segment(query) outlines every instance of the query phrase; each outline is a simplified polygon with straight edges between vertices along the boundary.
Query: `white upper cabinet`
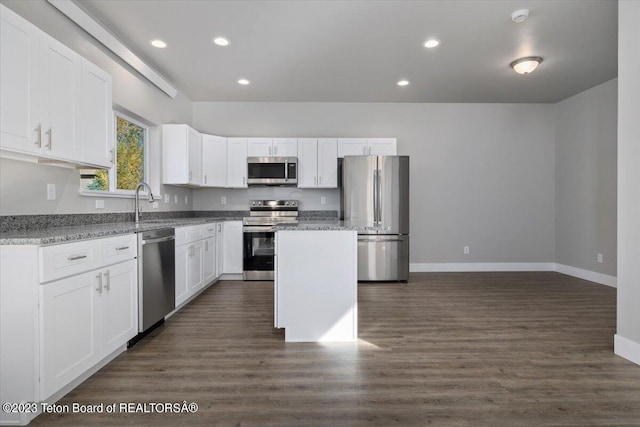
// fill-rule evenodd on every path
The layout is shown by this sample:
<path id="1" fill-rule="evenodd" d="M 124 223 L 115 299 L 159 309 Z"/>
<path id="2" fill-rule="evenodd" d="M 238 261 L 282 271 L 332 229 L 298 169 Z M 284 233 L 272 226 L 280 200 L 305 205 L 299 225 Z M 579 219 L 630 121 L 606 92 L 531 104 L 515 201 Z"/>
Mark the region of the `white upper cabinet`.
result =
<path id="1" fill-rule="evenodd" d="M 83 163 L 109 168 L 113 165 L 114 129 L 112 107 L 112 80 L 111 75 L 83 58 L 82 63 L 82 131 Z"/>
<path id="2" fill-rule="evenodd" d="M 247 138 L 228 138 L 228 143 L 227 147 L 228 151 L 228 160 L 227 165 L 228 169 L 227 174 L 227 187 L 232 188 L 247 188 Z"/>
<path id="3" fill-rule="evenodd" d="M 247 138 L 247 147 L 248 157 L 296 157 L 298 154 L 297 139 L 293 138 Z"/>
<path id="4" fill-rule="evenodd" d="M 318 169 L 318 144 L 316 138 L 298 138 L 298 188 L 316 188 L 318 179 L 317 175 Z"/>
<path id="5" fill-rule="evenodd" d="M 198 132 L 186 125 L 182 124 L 162 125 L 163 165 L 163 183 L 167 184 L 191 186 L 199 186 L 201 182 L 202 157 L 202 137 Z"/>
<path id="6" fill-rule="evenodd" d="M 337 139 L 333 138 L 318 138 L 318 188 L 338 188 L 338 146 Z"/>
<path id="7" fill-rule="evenodd" d="M 202 134 L 202 186 L 207 187 L 227 187 L 227 138 L 211 135 Z"/>
<path id="8" fill-rule="evenodd" d="M 0 5 L 0 146 L 4 156 L 11 152 L 19 154 L 15 158 L 25 159 L 25 155 L 34 158 L 107 168 L 111 166 L 111 149 L 113 145 L 111 78 L 109 74 L 85 60 L 78 54 L 40 30 L 4 6 Z"/>
<path id="9" fill-rule="evenodd" d="M 0 5 L 0 147 L 25 152 L 36 152 L 40 150 L 40 128 L 39 105 L 40 99 L 39 86 L 40 60 L 39 43 L 40 31 L 33 25 L 2 5 Z"/>
<path id="10" fill-rule="evenodd" d="M 367 138 L 368 151 L 367 155 L 397 155 L 397 138 Z"/>
<path id="11" fill-rule="evenodd" d="M 81 118 L 81 109 L 82 101 L 81 92 L 82 84 L 81 73 L 82 69 L 81 56 L 48 35 L 42 33 L 40 45 L 41 57 L 41 118 L 42 144 L 46 154 L 56 158 L 82 160 L 78 154 L 80 148 Z"/>
<path id="12" fill-rule="evenodd" d="M 298 188 L 337 188 L 337 159 L 338 143 L 336 138 L 300 138 L 298 141 L 298 163 L 299 169 Z"/>
<path id="13" fill-rule="evenodd" d="M 342 158 L 347 155 L 397 155 L 397 138 L 338 138 L 338 157 Z"/>

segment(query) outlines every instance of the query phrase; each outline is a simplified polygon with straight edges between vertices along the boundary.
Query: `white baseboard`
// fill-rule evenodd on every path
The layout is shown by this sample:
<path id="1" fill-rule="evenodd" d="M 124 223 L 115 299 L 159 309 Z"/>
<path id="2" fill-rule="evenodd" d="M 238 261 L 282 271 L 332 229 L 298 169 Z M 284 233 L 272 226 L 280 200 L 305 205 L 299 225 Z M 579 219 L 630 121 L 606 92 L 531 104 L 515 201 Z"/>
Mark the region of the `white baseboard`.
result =
<path id="1" fill-rule="evenodd" d="M 519 271 L 554 271 L 554 263 L 410 263 L 410 272 L 500 272 L 508 271 L 512 272 Z"/>
<path id="2" fill-rule="evenodd" d="M 634 363 L 640 365 L 640 343 L 635 342 L 616 334 L 614 337 L 614 350 L 615 354 L 625 358 Z"/>
<path id="3" fill-rule="evenodd" d="M 617 287 L 617 277 L 556 263 L 410 263 L 410 272 L 507 272 L 530 271 L 553 271 L 579 278 L 612 287 Z"/>
<path id="4" fill-rule="evenodd" d="M 554 271 L 564 274 L 601 284 L 612 287 L 617 287 L 617 278 L 614 276 L 604 274 L 582 269 L 574 267 L 556 263 Z"/>

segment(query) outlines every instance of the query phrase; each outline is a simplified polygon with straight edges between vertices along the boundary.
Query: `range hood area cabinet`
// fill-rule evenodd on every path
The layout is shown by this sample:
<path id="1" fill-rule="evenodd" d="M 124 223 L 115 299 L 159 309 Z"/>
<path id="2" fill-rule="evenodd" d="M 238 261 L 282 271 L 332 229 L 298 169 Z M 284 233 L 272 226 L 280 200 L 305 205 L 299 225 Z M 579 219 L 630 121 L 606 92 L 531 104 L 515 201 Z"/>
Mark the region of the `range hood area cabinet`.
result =
<path id="1" fill-rule="evenodd" d="M 112 79 L 110 75 L 4 6 L 0 5 L 0 141 L 0 149 L 3 157 L 34 162 L 78 165 L 108 168 L 112 167 L 113 131 L 112 94 Z"/>
<path id="2" fill-rule="evenodd" d="M 337 188 L 338 184 L 337 176 L 338 142 L 336 138 L 298 138 L 298 188 Z"/>
<path id="3" fill-rule="evenodd" d="M 247 138 L 247 149 L 248 157 L 298 157 L 298 147 L 296 138 Z"/>

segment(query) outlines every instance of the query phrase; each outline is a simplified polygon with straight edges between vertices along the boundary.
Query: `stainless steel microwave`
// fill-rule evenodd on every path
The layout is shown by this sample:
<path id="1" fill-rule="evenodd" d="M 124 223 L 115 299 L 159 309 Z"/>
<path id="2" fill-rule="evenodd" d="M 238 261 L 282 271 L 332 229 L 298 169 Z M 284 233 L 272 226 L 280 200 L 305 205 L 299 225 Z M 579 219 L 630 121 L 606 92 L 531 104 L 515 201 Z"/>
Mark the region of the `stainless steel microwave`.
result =
<path id="1" fill-rule="evenodd" d="M 297 157 L 248 157 L 248 185 L 294 186 L 297 186 L 298 179 L 297 162 Z"/>

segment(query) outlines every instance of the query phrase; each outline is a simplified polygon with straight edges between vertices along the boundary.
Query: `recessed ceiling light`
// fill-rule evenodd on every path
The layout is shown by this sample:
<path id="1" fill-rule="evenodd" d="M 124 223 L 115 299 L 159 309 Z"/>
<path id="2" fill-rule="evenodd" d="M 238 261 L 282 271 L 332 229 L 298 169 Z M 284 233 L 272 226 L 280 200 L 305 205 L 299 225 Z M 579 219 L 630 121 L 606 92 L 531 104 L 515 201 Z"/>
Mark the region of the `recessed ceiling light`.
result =
<path id="1" fill-rule="evenodd" d="M 401 80 L 397 82 L 397 85 L 400 86 L 405 86 L 409 85 L 410 82 L 407 80 Z"/>
<path id="2" fill-rule="evenodd" d="M 230 44 L 229 40 L 223 37 L 217 37 L 213 39 L 212 38 L 213 43 L 219 46 L 226 46 Z"/>
<path id="3" fill-rule="evenodd" d="M 158 39 L 150 41 L 151 45 L 157 48 L 165 48 L 167 47 L 167 43 L 162 40 Z"/>
<path id="4" fill-rule="evenodd" d="M 424 46 L 428 48 L 432 48 L 437 47 L 440 43 L 440 41 L 436 39 L 428 39 L 424 44 Z"/>
<path id="5" fill-rule="evenodd" d="M 239 79 L 237 82 L 242 85 L 247 85 L 251 82 L 249 80 L 242 78 L 244 79 Z"/>
<path id="6" fill-rule="evenodd" d="M 525 21 L 528 18 L 529 14 L 529 10 L 527 9 L 521 9 L 512 13 L 511 18 L 513 22 L 517 23 L 521 23 Z"/>

